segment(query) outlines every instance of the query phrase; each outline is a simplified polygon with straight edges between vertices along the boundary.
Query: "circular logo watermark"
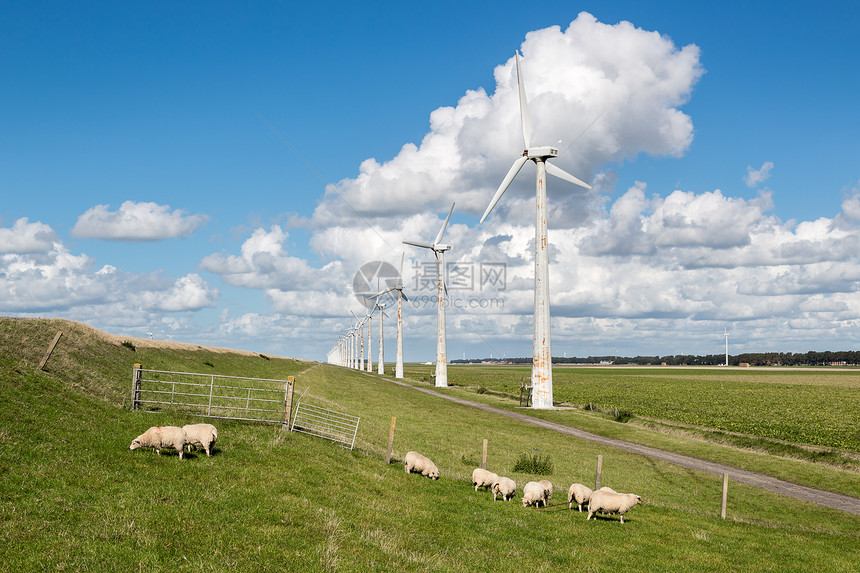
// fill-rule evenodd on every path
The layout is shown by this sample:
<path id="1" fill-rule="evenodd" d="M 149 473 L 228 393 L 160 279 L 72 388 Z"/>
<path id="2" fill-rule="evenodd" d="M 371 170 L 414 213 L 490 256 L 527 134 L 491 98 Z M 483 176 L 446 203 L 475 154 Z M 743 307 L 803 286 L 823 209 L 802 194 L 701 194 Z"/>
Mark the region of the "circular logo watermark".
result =
<path id="1" fill-rule="evenodd" d="M 377 301 L 375 295 L 398 284 L 399 272 L 393 265 L 382 261 L 372 261 L 362 265 L 355 275 L 353 281 L 353 288 L 356 299 L 369 310 L 373 309 Z M 394 300 L 393 292 L 390 292 L 379 298 L 379 302 L 383 303 L 387 300 Z"/>

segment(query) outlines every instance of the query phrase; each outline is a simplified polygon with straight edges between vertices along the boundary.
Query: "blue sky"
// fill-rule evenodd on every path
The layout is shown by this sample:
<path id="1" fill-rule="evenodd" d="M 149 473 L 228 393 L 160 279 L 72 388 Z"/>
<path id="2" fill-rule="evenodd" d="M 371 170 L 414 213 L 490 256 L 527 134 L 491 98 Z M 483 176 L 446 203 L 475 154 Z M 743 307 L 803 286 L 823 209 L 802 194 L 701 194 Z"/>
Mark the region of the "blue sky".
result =
<path id="1" fill-rule="evenodd" d="M 432 238 L 452 201 L 458 202 L 448 236 L 454 247 L 448 259 L 473 268 L 500 263 L 509 269 L 504 290 L 462 289 L 463 308 L 449 312 L 449 356 L 530 355 L 531 334 L 529 236 L 533 169 L 526 169 L 483 227 L 477 220 L 521 145 L 511 128 L 517 101 L 506 96 L 514 50 L 523 52 L 523 71 L 537 130 L 571 145 L 557 164 L 596 185 L 592 193 L 565 190 L 562 181 L 550 179 L 550 240 L 557 246 L 551 277 L 555 355 L 720 353 L 724 326 L 730 330 L 730 352 L 854 348 L 858 339 L 860 186 L 856 59 L 860 7 L 840 2 L 727 2 L 711 6 L 666 2 L 561 2 L 526 11 L 517 2 L 359 5 L 355 3 L 149 3 L 141 8 L 122 3 L 31 3 L 0 5 L 0 106 L 0 314 L 67 317 L 113 332 L 322 359 L 359 305 L 350 292 L 354 272 L 366 261 L 407 259 L 406 284 L 416 284 L 427 258 L 399 241 Z M 432 359 L 433 308 L 424 304 L 407 319 L 407 360 Z M 640 77 L 646 67 L 672 79 L 659 86 Z M 593 82 L 618 73 L 611 88 Z M 480 308 L 490 298 L 502 300 L 502 307 Z"/>

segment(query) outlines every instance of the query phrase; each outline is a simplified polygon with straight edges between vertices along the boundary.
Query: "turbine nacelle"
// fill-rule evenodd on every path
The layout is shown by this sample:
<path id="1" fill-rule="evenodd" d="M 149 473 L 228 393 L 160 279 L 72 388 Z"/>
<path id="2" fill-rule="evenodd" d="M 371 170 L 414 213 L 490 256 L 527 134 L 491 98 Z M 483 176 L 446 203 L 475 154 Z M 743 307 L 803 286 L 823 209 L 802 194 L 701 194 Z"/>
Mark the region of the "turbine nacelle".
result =
<path id="1" fill-rule="evenodd" d="M 523 151 L 523 157 L 526 157 L 530 159 L 545 159 L 558 157 L 559 152 L 557 148 L 550 146 L 539 146 L 537 147 L 531 147 Z"/>

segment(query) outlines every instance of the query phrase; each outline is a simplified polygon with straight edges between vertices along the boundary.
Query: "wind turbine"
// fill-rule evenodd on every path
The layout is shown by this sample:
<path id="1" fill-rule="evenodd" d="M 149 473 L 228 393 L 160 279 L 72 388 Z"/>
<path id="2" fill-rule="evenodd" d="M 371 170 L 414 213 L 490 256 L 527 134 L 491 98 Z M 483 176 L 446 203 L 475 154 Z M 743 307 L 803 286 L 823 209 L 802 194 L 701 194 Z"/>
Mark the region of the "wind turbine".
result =
<path id="1" fill-rule="evenodd" d="M 372 372 L 372 321 L 373 309 L 370 309 L 368 313 L 365 318 L 368 322 L 368 342 L 367 365 L 366 372 Z"/>
<path id="2" fill-rule="evenodd" d="M 380 304 L 377 298 L 376 306 L 379 310 L 380 313 L 379 318 L 379 346 L 377 366 L 377 374 L 382 375 L 384 374 L 384 350 L 383 327 L 384 322 L 383 317 L 385 316 L 384 309 L 387 304 Z"/>
<path id="3" fill-rule="evenodd" d="M 397 316 L 396 357 L 395 372 L 395 378 L 403 379 L 403 361 L 402 326 L 402 301 L 405 300 L 408 302 L 408 298 L 403 292 L 404 287 L 403 282 L 403 269 L 405 254 L 403 252 L 401 258 L 400 271 L 395 285 L 380 292 L 375 296 L 379 297 L 394 290 L 398 291 Z M 380 357 L 378 362 L 382 363 L 382 350 L 380 347 Z M 383 374 L 382 365 L 379 365 L 379 374 Z M 380 328 L 380 346 L 382 343 L 382 331 Z"/>
<path id="4" fill-rule="evenodd" d="M 359 332 L 360 340 L 360 351 L 358 357 L 357 369 L 361 371 L 365 371 L 364 348 L 364 324 L 367 318 L 367 316 L 363 319 L 359 319 L 350 309 L 350 312 L 353 316 L 357 322 L 356 330 Z"/>
<path id="5" fill-rule="evenodd" d="M 728 325 L 724 326 L 725 349 L 725 366 L 729 365 L 728 341 L 728 339 L 727 326 Z"/>
<path id="6" fill-rule="evenodd" d="M 404 244 L 430 249 L 434 252 L 437 262 L 438 286 L 437 293 L 437 343 L 435 387 L 447 387 L 447 366 L 445 320 L 445 297 L 447 290 L 444 280 L 444 253 L 451 249 L 451 245 L 447 245 L 440 243 L 446 229 L 455 205 L 453 202 L 452 206 L 440 230 L 432 243 L 413 241 L 403 241 Z"/>
<path id="7" fill-rule="evenodd" d="M 526 162 L 531 159 L 537 166 L 536 190 L 534 324 L 532 384 L 533 388 L 533 409 L 551 409 L 553 405 L 550 322 L 547 221 L 546 192 L 546 173 L 550 174 L 590 190 L 591 186 L 547 161 L 558 156 L 558 150 L 552 146 L 532 146 L 533 133 L 520 66 L 519 51 L 515 53 L 524 149 L 522 156 L 516 159 L 489 204 L 481 219 L 482 224 Z"/>

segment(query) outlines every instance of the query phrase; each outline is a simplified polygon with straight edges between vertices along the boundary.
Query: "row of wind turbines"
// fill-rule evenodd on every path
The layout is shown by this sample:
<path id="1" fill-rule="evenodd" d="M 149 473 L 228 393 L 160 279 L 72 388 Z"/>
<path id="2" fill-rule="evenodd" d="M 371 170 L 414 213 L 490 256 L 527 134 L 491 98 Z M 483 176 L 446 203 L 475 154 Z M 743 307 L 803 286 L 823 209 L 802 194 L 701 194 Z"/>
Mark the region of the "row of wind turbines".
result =
<path id="1" fill-rule="evenodd" d="M 532 391 L 532 407 L 536 409 L 551 409 L 553 405 L 548 254 L 546 178 L 547 173 L 587 189 L 591 186 L 547 161 L 559 155 L 557 148 L 549 145 L 533 146 L 533 132 L 520 65 L 518 50 L 515 54 L 522 132 L 524 149 L 520 157 L 516 159 L 498 188 L 480 220 L 482 225 L 525 164 L 531 159 L 536 166 L 535 262 L 533 363 L 531 379 Z M 361 319 L 354 315 L 355 322 L 330 353 L 330 359 L 342 365 L 362 370 L 372 371 L 370 341 L 368 341 L 368 359 L 365 367 L 364 354 L 364 323 L 371 324 L 373 311 L 379 308 L 379 344 L 378 373 L 383 374 L 383 311 L 378 301 L 379 297 L 394 290 L 398 291 L 397 330 L 397 359 L 394 377 L 403 378 L 402 347 L 402 300 L 406 299 L 402 285 L 403 258 L 401 258 L 401 272 L 397 284 L 376 294 L 376 301 L 368 315 Z M 447 366 L 445 312 L 447 290 L 444 280 L 444 254 L 453 247 L 441 242 L 454 208 L 453 203 L 444 222 L 433 242 L 403 241 L 404 244 L 432 250 L 436 258 L 438 274 L 437 299 L 437 341 L 435 387 L 447 387 Z"/>

